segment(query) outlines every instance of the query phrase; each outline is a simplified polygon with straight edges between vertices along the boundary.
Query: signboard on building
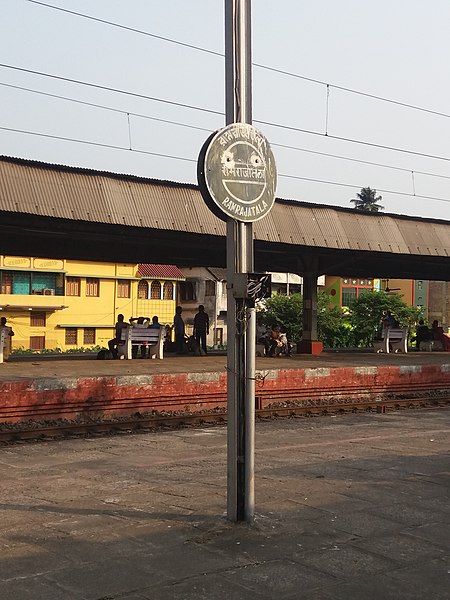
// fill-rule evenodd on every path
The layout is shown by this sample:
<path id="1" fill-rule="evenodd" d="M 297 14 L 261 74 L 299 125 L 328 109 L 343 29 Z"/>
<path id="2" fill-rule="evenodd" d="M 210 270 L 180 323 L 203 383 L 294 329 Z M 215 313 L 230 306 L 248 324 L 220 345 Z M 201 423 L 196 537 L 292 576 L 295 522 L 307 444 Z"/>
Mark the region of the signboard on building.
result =
<path id="1" fill-rule="evenodd" d="M 47 269 L 55 271 L 56 270 L 63 270 L 64 266 L 63 260 L 54 259 L 50 259 L 34 258 L 33 261 L 33 265 L 35 269 Z"/>
<path id="2" fill-rule="evenodd" d="M 4 256 L 3 261 L 3 266 L 8 267 L 12 267 L 20 269 L 25 268 L 31 268 L 31 259 L 27 257 Z"/>
<path id="3" fill-rule="evenodd" d="M 224 221 L 228 216 L 238 221 L 249 222 L 257 221 L 267 215 L 274 204 L 277 178 L 275 160 L 267 139 L 254 127 L 245 123 L 234 123 L 218 131 L 208 138 L 199 155 L 197 172 L 199 185 L 203 198 L 211 211 Z"/>

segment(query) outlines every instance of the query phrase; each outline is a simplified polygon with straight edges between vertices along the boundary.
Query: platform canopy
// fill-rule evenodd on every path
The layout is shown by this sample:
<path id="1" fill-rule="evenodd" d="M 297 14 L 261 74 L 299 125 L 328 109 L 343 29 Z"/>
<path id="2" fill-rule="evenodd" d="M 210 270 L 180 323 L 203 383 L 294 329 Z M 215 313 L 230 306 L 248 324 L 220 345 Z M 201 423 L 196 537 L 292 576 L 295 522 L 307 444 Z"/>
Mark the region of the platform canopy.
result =
<path id="1" fill-rule="evenodd" d="M 213 215 L 205 205 L 196 186 L 49 164 L 0 156 L 0 232 L 3 254 L 99 261 L 173 264 L 179 266 L 225 267 L 225 223 Z M 406 216 L 386 213 L 369 213 L 344 208 L 277 199 L 270 215 L 254 224 L 255 270 L 336 275 L 343 276 L 450 280 L 450 221 Z"/>

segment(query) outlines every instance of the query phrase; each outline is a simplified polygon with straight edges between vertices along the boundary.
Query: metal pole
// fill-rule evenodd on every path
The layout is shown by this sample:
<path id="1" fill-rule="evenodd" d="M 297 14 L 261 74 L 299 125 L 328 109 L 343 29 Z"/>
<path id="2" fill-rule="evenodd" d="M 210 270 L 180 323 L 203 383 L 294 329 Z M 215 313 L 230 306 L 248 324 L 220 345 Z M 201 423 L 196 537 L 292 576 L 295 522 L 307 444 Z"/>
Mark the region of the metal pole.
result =
<path id="1" fill-rule="evenodd" d="M 227 219 L 227 269 L 228 291 L 227 303 L 228 329 L 227 341 L 228 389 L 227 393 L 228 411 L 227 516 L 230 521 L 252 521 L 254 514 L 254 402 L 256 317 L 254 308 L 249 307 L 245 299 L 235 299 L 231 288 L 235 273 L 249 273 L 253 271 L 253 224 Z M 237 122 L 252 123 L 251 46 L 251 0 L 225 0 L 226 112 L 226 125 Z"/>

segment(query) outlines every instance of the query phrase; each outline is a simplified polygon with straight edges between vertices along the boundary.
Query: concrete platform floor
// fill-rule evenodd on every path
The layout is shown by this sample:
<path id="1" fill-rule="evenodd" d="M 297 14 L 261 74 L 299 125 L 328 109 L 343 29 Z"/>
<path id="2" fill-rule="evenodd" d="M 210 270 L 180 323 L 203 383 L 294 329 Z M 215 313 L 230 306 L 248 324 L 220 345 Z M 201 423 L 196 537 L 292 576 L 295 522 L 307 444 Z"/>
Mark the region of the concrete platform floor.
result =
<path id="1" fill-rule="evenodd" d="M 137 359 L 133 360 L 113 360 L 99 361 L 87 356 L 78 357 L 71 359 L 70 355 L 60 357 L 19 355 L 11 357 L 11 362 L 0 364 L 0 381 L 11 381 L 34 378 L 89 377 L 103 376 L 206 372 L 226 372 L 227 356 L 223 353 L 204 356 L 182 356 L 168 355 L 162 360 Z M 377 354 L 372 351 L 350 352 L 346 351 L 334 352 L 329 351 L 317 356 L 300 354 L 287 357 L 272 358 L 258 357 L 256 361 L 256 370 L 281 369 L 293 369 L 327 367 L 383 366 L 418 365 L 437 365 L 450 364 L 450 352 L 411 352 L 404 354 Z"/>
<path id="2" fill-rule="evenodd" d="M 220 427 L 6 446 L 0 447 L 0 554 L 0 600 L 272 600 L 448 600 L 450 596 L 450 411 L 442 410 L 292 419 L 256 423 L 256 518 L 253 526 L 226 522 L 226 428 Z"/>

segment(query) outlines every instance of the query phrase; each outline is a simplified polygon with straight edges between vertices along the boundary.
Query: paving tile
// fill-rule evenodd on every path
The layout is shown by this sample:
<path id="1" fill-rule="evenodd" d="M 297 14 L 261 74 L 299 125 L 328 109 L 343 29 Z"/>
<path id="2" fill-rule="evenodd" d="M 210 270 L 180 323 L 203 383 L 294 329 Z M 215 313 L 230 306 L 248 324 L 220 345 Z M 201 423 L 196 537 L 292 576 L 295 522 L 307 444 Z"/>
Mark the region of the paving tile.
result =
<path id="1" fill-rule="evenodd" d="M 324 550 L 311 552 L 306 554 L 300 559 L 302 563 L 307 566 L 312 566 L 321 571 L 342 579 L 348 579 L 364 573 L 367 574 L 379 573 L 391 568 L 392 564 L 390 560 L 384 558 L 348 545 L 335 545 L 334 547 Z"/>
<path id="2" fill-rule="evenodd" d="M 361 536 L 369 536 L 376 533 L 396 531 L 401 529 L 402 525 L 393 521 L 370 513 L 366 511 L 360 511 L 352 513 L 331 515 L 325 523 L 334 529 L 345 531 L 354 535 Z"/>
<path id="3" fill-rule="evenodd" d="M 378 576 L 365 576 L 357 578 L 350 582 L 324 590 L 332 596 L 333 600 L 449 600 L 448 585 L 443 588 L 436 585 L 427 578 L 422 579 L 419 586 L 406 578 L 400 581 L 395 581 L 386 576 L 382 577 Z"/>
<path id="4" fill-rule="evenodd" d="M 427 505 L 420 506 L 416 504 L 401 502 L 403 503 L 396 503 L 380 506 L 374 506 L 369 509 L 370 513 L 376 515 L 389 519 L 397 523 L 400 523 L 406 526 L 422 525 L 423 524 L 439 522 L 445 518 L 444 514 L 434 511 Z"/>
<path id="5" fill-rule="evenodd" d="M 70 565 L 70 561 L 64 557 L 55 553 L 47 551 L 31 543 L 19 543 L 10 542 L 2 544 L 2 551 L 0 563 L 0 581 L 7 581 L 13 579 L 34 577 L 47 573 L 51 573 Z"/>
<path id="6" fill-rule="evenodd" d="M 390 559 L 394 563 L 415 563 L 430 558 L 442 556 L 445 552 L 433 544 L 427 542 L 423 539 L 419 539 L 403 533 L 393 535 L 377 536 L 372 536 L 366 539 L 353 541 L 351 545 Z"/>
<path id="7" fill-rule="evenodd" d="M 445 549 L 450 550 L 450 521 L 427 524 L 405 530 L 405 533 L 416 538 L 425 540 Z"/>
<path id="8" fill-rule="evenodd" d="M 285 560 L 276 560 L 231 570 L 223 573 L 223 577 L 232 582 L 237 583 L 253 591 L 262 591 L 267 594 L 269 598 L 279 597 L 282 598 L 296 593 L 300 599 L 302 594 L 308 592 L 313 588 L 318 588 L 330 585 L 335 581 L 335 578 L 322 572 L 306 567 L 294 562 Z"/>
<path id="9" fill-rule="evenodd" d="M 46 580 L 55 584 L 61 588 L 69 590 L 70 593 L 81 596 L 85 600 L 97 600 L 101 598 L 115 597 L 125 593 L 135 592 L 139 593 L 152 587 L 168 582 L 168 576 L 154 570 L 151 574 L 149 565 L 146 571 L 139 569 L 133 560 L 119 560 L 102 560 L 86 565 L 69 567 L 47 575 Z"/>
<path id="10" fill-rule="evenodd" d="M 270 596 L 263 592 L 252 590 L 240 585 L 233 581 L 229 581 L 220 575 L 215 574 L 208 577 L 194 577 L 189 580 L 163 586 L 159 586 L 151 590 L 145 598 L 149 600 L 241 600 L 245 599 L 258 600 L 270 600 Z"/>
<path id="11" fill-rule="evenodd" d="M 65 589 L 56 586 L 51 582 L 47 581 L 42 576 L 22 577 L 4 582 L 0 581 L 0 600 L 79 600 L 83 600 L 83 596 Z"/>

